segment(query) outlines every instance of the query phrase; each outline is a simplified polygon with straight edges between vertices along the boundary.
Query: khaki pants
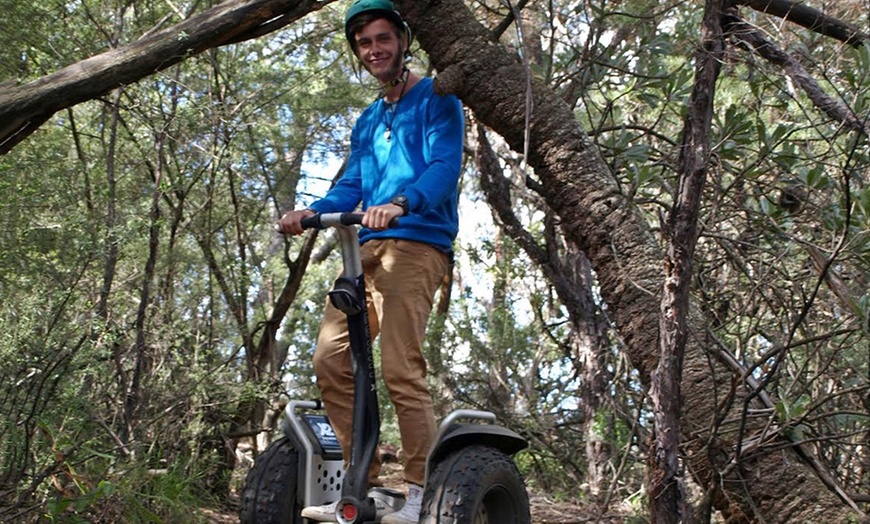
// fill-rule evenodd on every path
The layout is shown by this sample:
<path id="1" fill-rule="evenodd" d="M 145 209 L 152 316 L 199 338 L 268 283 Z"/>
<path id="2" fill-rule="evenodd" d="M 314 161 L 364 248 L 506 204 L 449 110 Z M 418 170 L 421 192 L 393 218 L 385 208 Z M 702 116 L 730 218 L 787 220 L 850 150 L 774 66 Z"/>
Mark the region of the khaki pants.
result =
<path id="1" fill-rule="evenodd" d="M 381 360 L 381 373 L 395 408 L 401 436 L 405 464 L 404 477 L 406 482 L 423 486 L 426 458 L 436 430 L 432 399 L 426 378 L 426 364 L 422 351 L 425 330 L 432 307 L 434 296 L 448 268 L 448 256 L 429 245 L 412 241 L 387 239 L 368 241 L 361 246 L 361 258 L 365 277 L 369 319 L 372 340 L 380 334 Z M 351 368 L 346 316 L 328 301 L 314 356 L 314 367 L 323 402 L 343 451 L 345 462 L 349 460 L 352 420 L 353 376 Z M 379 485 L 380 462 L 376 452 L 369 474 L 370 483 Z"/>

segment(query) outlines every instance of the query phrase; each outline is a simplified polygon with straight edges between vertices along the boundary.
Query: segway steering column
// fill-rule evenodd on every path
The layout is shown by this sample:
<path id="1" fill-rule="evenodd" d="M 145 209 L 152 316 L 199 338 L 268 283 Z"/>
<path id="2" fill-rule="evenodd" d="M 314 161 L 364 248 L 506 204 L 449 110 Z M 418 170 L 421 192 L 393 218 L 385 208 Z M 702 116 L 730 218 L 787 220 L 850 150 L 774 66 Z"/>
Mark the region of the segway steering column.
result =
<path id="1" fill-rule="evenodd" d="M 362 213 L 331 213 L 314 215 L 303 219 L 300 224 L 306 229 L 321 229 L 332 227 L 337 231 L 343 259 L 344 270 L 329 293 L 330 302 L 347 316 L 354 381 L 354 396 L 350 460 L 342 485 L 342 498 L 336 506 L 336 519 L 343 524 L 376 522 L 376 510 L 373 500 L 367 496 L 368 486 L 368 471 L 378 444 L 380 425 L 372 349 L 365 294 L 365 283 L 359 251 L 359 239 L 355 226 L 361 224 Z"/>

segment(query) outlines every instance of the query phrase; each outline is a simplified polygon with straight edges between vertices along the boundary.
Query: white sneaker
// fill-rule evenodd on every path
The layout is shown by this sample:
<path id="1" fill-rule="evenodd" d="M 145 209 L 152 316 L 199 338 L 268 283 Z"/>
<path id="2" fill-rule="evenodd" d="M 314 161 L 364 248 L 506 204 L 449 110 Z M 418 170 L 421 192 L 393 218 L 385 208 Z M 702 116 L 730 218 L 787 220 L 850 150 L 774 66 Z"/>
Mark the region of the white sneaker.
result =
<path id="1" fill-rule="evenodd" d="M 310 506 L 303 509 L 301 513 L 301 517 L 318 522 L 338 522 L 335 515 L 335 512 L 338 501 L 334 501 L 334 502 L 318 506 Z"/>
<path id="2" fill-rule="evenodd" d="M 310 506 L 303 509 L 301 513 L 301 517 L 318 522 L 338 522 L 335 514 L 337 505 L 339 500 L 327 504 L 318 506 Z M 390 506 L 388 502 L 379 496 L 374 496 L 373 498 L 376 510 L 376 519 L 379 520 L 383 517 L 396 511 L 394 507 Z M 368 496 L 372 496 L 371 491 Z"/>
<path id="3" fill-rule="evenodd" d="M 409 484 L 409 491 L 407 499 L 404 505 L 400 511 L 386 515 L 381 521 L 381 524 L 418 524 L 422 503 L 423 493 L 423 489 L 419 486 L 413 484 Z"/>

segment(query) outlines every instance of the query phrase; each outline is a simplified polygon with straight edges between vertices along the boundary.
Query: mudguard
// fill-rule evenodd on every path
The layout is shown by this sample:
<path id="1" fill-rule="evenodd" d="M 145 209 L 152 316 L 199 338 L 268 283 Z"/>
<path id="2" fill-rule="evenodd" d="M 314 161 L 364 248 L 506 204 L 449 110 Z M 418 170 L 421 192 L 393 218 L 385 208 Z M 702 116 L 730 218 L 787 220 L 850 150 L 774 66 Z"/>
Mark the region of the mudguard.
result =
<path id="1" fill-rule="evenodd" d="M 433 445 L 427 460 L 426 475 L 427 483 L 430 473 L 435 465 L 445 456 L 458 449 L 474 445 L 489 446 L 511 456 L 524 449 L 528 446 L 527 441 L 517 433 L 504 427 L 494 424 L 454 423 L 441 432 L 440 436 Z"/>

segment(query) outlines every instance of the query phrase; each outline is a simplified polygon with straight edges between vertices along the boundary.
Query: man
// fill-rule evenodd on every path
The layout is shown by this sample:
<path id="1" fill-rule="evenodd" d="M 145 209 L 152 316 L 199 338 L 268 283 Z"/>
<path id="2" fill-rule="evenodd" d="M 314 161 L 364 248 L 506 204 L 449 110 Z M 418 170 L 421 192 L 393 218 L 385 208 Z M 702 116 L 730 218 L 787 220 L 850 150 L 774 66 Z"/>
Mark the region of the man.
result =
<path id="1" fill-rule="evenodd" d="M 410 31 L 390 0 L 356 0 L 346 13 L 345 30 L 351 48 L 366 70 L 381 84 L 384 94 L 361 114 L 352 131 L 350 156 L 344 175 L 326 195 L 306 209 L 290 211 L 278 221 L 283 233 L 302 234 L 301 219 L 314 213 L 353 211 L 361 203 L 364 214 L 360 236 L 362 260 L 367 290 L 372 337 L 380 336 L 382 374 L 396 410 L 405 458 L 404 479 L 408 485 L 408 497 L 402 510 L 382 517 L 385 524 L 418 523 L 425 472 L 426 457 L 436 430 L 433 405 L 426 378 L 426 364 L 422 352 L 425 329 L 438 287 L 449 267 L 452 245 L 458 229 L 458 184 L 463 152 L 464 120 L 460 102 L 453 96 L 442 97 L 434 93 L 432 79 L 420 77 L 405 66 L 411 39 Z M 353 386 L 346 318 L 328 300 L 314 356 L 314 367 L 322 399 L 347 460 L 350 449 Z M 324 522 L 334 521 L 334 504 L 303 509 L 303 517 Z M 371 485 L 379 485 L 380 464 L 376 457 L 368 474 Z M 402 217 L 397 228 L 387 228 L 393 217 Z"/>

